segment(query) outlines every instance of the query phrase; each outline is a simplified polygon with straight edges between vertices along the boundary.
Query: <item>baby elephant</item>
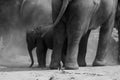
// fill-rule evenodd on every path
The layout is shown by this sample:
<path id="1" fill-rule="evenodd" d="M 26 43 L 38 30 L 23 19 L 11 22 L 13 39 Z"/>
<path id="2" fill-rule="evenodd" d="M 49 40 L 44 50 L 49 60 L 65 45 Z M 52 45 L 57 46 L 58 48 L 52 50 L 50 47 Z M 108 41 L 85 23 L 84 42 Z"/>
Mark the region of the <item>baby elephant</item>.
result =
<path id="1" fill-rule="evenodd" d="M 26 33 L 26 40 L 29 54 L 32 62 L 31 63 L 30 67 L 32 67 L 34 63 L 32 52 L 33 49 L 36 48 L 36 52 L 37 56 L 38 64 L 39 67 L 45 67 L 46 63 L 46 53 L 48 48 L 51 49 L 53 48 L 53 32 L 51 28 L 43 38 L 42 35 L 41 27 L 37 27 L 37 28 L 30 30 L 29 29 Z"/>
<path id="2" fill-rule="evenodd" d="M 32 52 L 33 49 L 36 48 L 36 51 L 38 63 L 38 67 L 42 67 L 40 68 L 46 67 L 46 55 L 47 49 L 52 49 L 53 47 L 53 29 L 49 29 L 49 32 L 48 30 L 44 37 L 42 36 L 43 30 L 41 30 L 41 27 L 37 27 L 37 28 L 30 30 L 29 29 L 26 33 L 26 39 L 28 50 L 31 60 L 32 61 L 30 66 L 28 67 L 32 67 L 34 63 Z M 65 55 L 63 55 L 63 53 L 66 54 L 64 52 L 66 51 L 66 47 L 64 45 L 63 51 L 64 51 L 62 54 L 62 60 L 64 64 Z"/>

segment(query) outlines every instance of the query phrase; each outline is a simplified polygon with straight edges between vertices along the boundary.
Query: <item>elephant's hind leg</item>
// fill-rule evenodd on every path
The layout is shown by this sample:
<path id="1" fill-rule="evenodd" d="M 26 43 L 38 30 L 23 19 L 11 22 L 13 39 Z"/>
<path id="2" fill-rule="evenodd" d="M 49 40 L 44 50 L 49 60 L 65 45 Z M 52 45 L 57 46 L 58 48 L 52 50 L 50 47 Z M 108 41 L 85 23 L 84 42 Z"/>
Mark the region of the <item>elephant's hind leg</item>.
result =
<path id="1" fill-rule="evenodd" d="M 60 66 L 60 62 L 62 58 L 61 58 L 64 44 L 65 36 L 64 32 L 65 34 L 65 26 L 62 22 L 62 20 L 57 26 L 57 28 L 53 30 L 55 30 L 54 37 L 53 41 L 54 39 L 53 43 L 54 42 L 53 48 L 53 52 L 51 60 L 50 68 L 53 69 L 58 69 Z"/>
<path id="2" fill-rule="evenodd" d="M 88 0 L 75 0 L 74 2 L 70 4 L 68 9 L 68 13 L 72 13 L 69 15 L 68 14 L 69 20 L 67 26 L 67 37 L 68 39 L 67 52 L 65 64 L 65 68 L 68 69 L 78 69 L 79 67 L 78 63 L 78 59 L 79 43 L 80 43 L 83 36 L 84 35 L 88 32 L 88 28 L 90 23 L 91 17 L 91 15 L 93 12 L 92 8 L 94 7 L 93 4 L 85 2 Z M 84 58 L 85 56 L 85 54 L 79 53 L 79 57 Z M 80 65 L 82 64 L 80 63 L 79 63 Z M 85 43 L 87 46 L 86 42 Z M 85 66 L 85 63 L 84 64 Z"/>
<path id="3" fill-rule="evenodd" d="M 65 34 L 65 26 L 66 28 L 65 24 L 64 15 L 63 17 L 54 29 L 54 31 L 53 38 L 54 36 L 53 43 L 53 55 L 52 53 L 50 68 L 53 69 L 58 69 L 60 66 L 61 57 L 62 53 L 62 49 L 64 44 Z M 52 15 L 53 23 L 55 21 L 58 15 L 59 11 L 61 8 L 62 4 L 62 0 L 52 0 Z"/>
<path id="4" fill-rule="evenodd" d="M 79 46 L 78 59 L 78 65 L 81 66 L 86 66 L 86 62 L 85 59 L 87 51 L 87 46 L 89 34 L 90 34 L 91 30 L 89 30 L 81 39 L 80 44 L 79 42 Z"/>
<path id="5" fill-rule="evenodd" d="M 109 58 L 112 58 L 109 56 L 113 54 L 109 52 L 113 52 L 108 50 L 112 50 L 110 49 L 112 38 L 111 36 L 112 34 L 114 23 L 114 15 L 115 17 L 114 12 L 105 23 L 104 22 L 100 29 L 99 39 L 97 53 L 95 59 L 93 63 L 93 66 L 101 66 L 110 65 L 114 63 L 112 61 L 109 63 L 108 64 L 109 61 L 108 60 L 113 60 Z"/>

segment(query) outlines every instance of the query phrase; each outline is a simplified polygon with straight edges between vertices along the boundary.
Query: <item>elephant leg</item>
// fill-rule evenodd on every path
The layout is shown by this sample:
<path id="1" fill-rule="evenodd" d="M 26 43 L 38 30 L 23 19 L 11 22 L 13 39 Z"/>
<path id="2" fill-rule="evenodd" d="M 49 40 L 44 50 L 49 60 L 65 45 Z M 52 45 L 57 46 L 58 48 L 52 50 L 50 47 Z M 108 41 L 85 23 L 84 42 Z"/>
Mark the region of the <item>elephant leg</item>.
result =
<path id="1" fill-rule="evenodd" d="M 65 34 L 64 35 L 65 31 L 65 23 L 63 22 L 63 18 L 62 18 L 59 23 L 58 23 L 54 29 L 53 40 L 53 55 L 52 53 L 50 68 L 52 69 L 56 69 L 60 67 L 61 56 L 62 52 L 63 44 L 64 44 Z M 52 15 L 53 23 L 55 21 L 58 15 L 59 11 L 61 8 L 62 4 L 62 0 L 52 0 Z"/>
<path id="2" fill-rule="evenodd" d="M 27 42 L 26 40 L 27 44 L 27 47 L 31 61 L 31 63 L 29 67 L 32 67 L 34 65 L 34 61 L 32 53 L 32 51 L 35 47 L 35 44 L 31 41 L 33 40 L 29 39 L 28 35 L 27 38 Z"/>
<path id="3" fill-rule="evenodd" d="M 90 29 L 81 39 L 80 44 L 79 42 L 79 46 L 78 59 L 78 65 L 81 66 L 86 66 L 86 61 L 85 60 L 87 49 L 88 38 L 91 31 Z"/>
<path id="4" fill-rule="evenodd" d="M 107 58 L 110 58 L 110 56 L 108 55 L 112 54 L 110 52 L 112 51 L 108 51 L 112 49 L 109 49 L 109 45 L 110 47 L 111 45 L 112 38 L 111 37 L 113 29 L 114 23 L 114 12 L 105 23 L 104 22 L 100 29 L 100 31 L 98 45 L 97 53 L 95 59 L 93 63 L 93 66 L 102 66 L 107 65 L 108 61 L 107 62 Z M 112 59 L 108 59 L 110 60 Z"/>
<path id="5" fill-rule="evenodd" d="M 119 63 L 120 61 L 120 19 L 118 19 L 117 23 L 118 33 L 118 37 L 119 41 L 118 50 L 119 56 L 118 54 L 119 58 Z"/>
<path id="6" fill-rule="evenodd" d="M 87 3 L 87 5 L 85 4 L 87 0 L 76 0 L 74 1 L 72 2 L 74 3 L 71 2 L 68 9 L 68 12 L 69 16 L 68 14 L 69 19 L 67 23 L 67 29 L 66 29 L 68 41 L 67 48 L 67 53 L 65 63 L 65 68 L 68 69 L 77 69 L 79 68 L 78 61 L 78 56 L 79 44 L 81 40 L 81 39 L 83 36 L 84 35 L 87 33 L 91 18 L 93 12 L 92 8 L 94 7 L 91 3 Z M 70 13 L 72 14 L 69 14 Z"/>
<path id="7" fill-rule="evenodd" d="M 77 61 L 78 54 L 79 42 L 82 36 L 82 32 L 80 35 L 80 33 L 76 33 L 75 31 L 75 33 L 73 32 L 71 33 L 69 33 L 68 39 L 67 52 L 65 63 L 65 68 L 68 69 L 78 69 L 79 67 Z M 80 32 L 81 32 L 81 31 L 80 30 Z M 73 33 L 75 34 L 72 34 Z"/>
<path id="8" fill-rule="evenodd" d="M 38 62 L 38 67 L 42 68 L 46 67 L 46 55 L 47 49 L 44 44 L 44 43 L 41 42 L 41 44 L 39 41 L 40 45 L 39 43 L 36 49 L 37 58 Z"/>
<path id="9" fill-rule="evenodd" d="M 60 63 L 62 54 L 62 51 L 64 43 L 65 36 L 64 32 L 65 28 L 64 30 L 65 26 L 62 22 L 63 21 L 61 21 L 54 30 L 55 31 L 54 36 L 54 37 L 53 41 L 54 39 L 53 44 L 53 52 L 51 60 L 50 68 L 52 69 L 56 69 L 60 67 Z"/>
<path id="10" fill-rule="evenodd" d="M 61 60 L 63 64 L 63 67 L 65 67 L 65 61 L 67 50 L 67 40 L 66 38 L 63 45 L 62 54 Z"/>
<path id="11" fill-rule="evenodd" d="M 65 63 L 65 68 L 68 69 L 78 69 L 79 68 L 78 61 L 78 56 L 79 44 L 81 40 L 82 37 L 86 31 L 86 27 L 88 27 L 88 25 L 89 21 L 86 21 L 83 19 L 87 17 L 86 16 L 82 16 L 82 17 L 79 21 L 79 17 L 77 21 L 76 22 L 76 18 L 75 21 L 73 17 L 72 22 L 69 23 L 67 29 L 68 27 L 67 31 L 68 29 L 67 34 L 68 41 L 67 44 L 67 51 Z M 81 23 L 83 24 L 78 24 Z"/>
<path id="12" fill-rule="evenodd" d="M 33 48 L 32 49 L 28 47 L 28 51 L 30 56 L 31 62 L 30 66 L 28 67 L 32 67 L 34 63 L 32 52 Z"/>

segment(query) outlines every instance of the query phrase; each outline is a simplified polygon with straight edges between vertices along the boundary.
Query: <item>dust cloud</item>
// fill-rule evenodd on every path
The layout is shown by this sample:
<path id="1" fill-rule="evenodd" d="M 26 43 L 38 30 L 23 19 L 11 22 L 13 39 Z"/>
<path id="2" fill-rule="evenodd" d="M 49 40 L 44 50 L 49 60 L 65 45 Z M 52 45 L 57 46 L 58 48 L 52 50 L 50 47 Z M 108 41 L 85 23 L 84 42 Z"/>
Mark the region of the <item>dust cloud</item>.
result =
<path id="1" fill-rule="evenodd" d="M 25 4 L 23 8 L 23 15 L 24 16 L 20 17 L 19 12 L 19 8 L 22 0 L 0 0 L 0 66 L 11 67 L 28 67 L 30 63 L 30 59 L 28 54 L 26 42 L 26 38 L 25 32 L 26 34 L 26 29 L 27 29 L 39 26 L 40 25 L 49 24 L 51 21 L 51 10 L 50 1 L 52 0 L 27 0 L 32 2 L 31 3 Z M 33 51 L 34 55 L 35 59 L 36 58 L 35 51 Z M 33 10 L 34 9 L 36 10 Z"/>

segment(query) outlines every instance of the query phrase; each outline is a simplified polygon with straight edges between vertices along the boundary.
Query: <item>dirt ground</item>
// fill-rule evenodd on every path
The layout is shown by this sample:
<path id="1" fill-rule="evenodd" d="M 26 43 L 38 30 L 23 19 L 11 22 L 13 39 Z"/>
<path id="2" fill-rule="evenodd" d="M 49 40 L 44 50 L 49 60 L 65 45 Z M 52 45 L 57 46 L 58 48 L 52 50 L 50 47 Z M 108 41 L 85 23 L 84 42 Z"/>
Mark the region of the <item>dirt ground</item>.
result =
<path id="1" fill-rule="evenodd" d="M 8 69 L 2 68 L 0 70 L 0 80 L 120 80 L 120 66 L 108 66 L 104 67 L 80 67 L 79 70 L 59 70 L 61 71 L 57 70 L 41 70 L 37 68 L 31 68 L 33 69 L 27 68 L 6 68 Z"/>

